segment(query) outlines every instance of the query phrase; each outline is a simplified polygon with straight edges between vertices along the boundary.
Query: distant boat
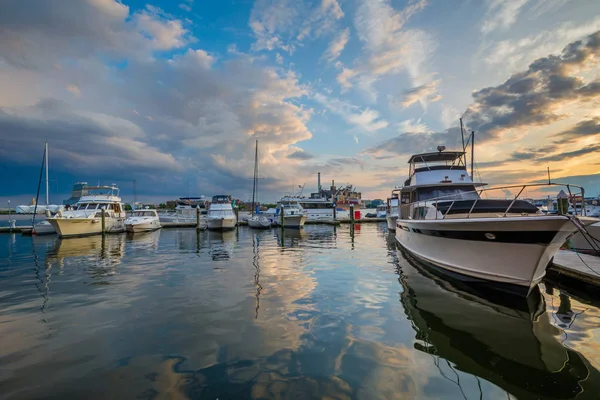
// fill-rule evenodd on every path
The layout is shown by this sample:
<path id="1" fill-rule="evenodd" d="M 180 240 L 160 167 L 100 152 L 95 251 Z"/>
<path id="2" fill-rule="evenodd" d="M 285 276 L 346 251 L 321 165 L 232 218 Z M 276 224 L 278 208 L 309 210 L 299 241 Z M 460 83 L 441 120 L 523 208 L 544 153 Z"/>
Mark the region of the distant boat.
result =
<path id="1" fill-rule="evenodd" d="M 253 186 L 251 209 L 252 209 L 251 214 L 247 221 L 250 228 L 259 229 L 265 229 L 270 228 L 271 224 L 270 220 L 264 215 L 258 214 L 255 215 L 256 209 L 255 211 L 256 206 L 255 199 L 256 201 L 258 190 L 257 184 L 258 176 L 258 140 L 256 140 L 255 157 L 254 169 Z"/>
<path id="2" fill-rule="evenodd" d="M 227 195 L 217 195 L 213 197 L 208 209 L 207 218 L 207 228 L 210 230 L 230 230 L 235 229 L 237 221 L 233 209 L 231 196 Z"/>
<path id="3" fill-rule="evenodd" d="M 386 220 L 389 231 L 395 231 L 396 227 L 396 221 L 399 215 L 399 199 L 398 194 L 399 190 L 396 189 L 392 191 L 392 196 L 387 199 L 386 208 Z"/>
<path id="4" fill-rule="evenodd" d="M 177 199 L 177 204 L 175 208 L 175 212 L 163 213 L 158 214 L 162 222 L 183 222 L 192 223 L 196 222 L 198 209 L 200 209 L 200 215 L 207 214 L 207 210 L 206 206 L 207 200 L 203 195 L 199 197 L 185 197 Z"/>

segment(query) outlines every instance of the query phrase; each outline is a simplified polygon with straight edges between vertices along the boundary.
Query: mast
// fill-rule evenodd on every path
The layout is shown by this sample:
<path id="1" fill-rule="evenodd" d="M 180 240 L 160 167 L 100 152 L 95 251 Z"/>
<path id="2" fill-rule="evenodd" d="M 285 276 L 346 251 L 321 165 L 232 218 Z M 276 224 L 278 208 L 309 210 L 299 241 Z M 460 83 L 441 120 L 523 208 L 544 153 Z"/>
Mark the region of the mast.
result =
<path id="1" fill-rule="evenodd" d="M 50 205 L 49 204 L 49 187 L 48 168 L 48 142 L 46 142 L 45 145 L 45 168 L 46 188 L 46 206 Z"/>
<path id="2" fill-rule="evenodd" d="M 258 140 L 256 140 L 255 151 L 254 175 L 253 180 L 252 204 L 252 208 L 251 215 L 254 216 L 255 204 L 256 186 L 258 163 L 257 157 L 258 151 Z"/>
<path id="3" fill-rule="evenodd" d="M 462 151 L 465 152 L 465 147 L 464 134 L 463 123 L 462 118 L 459 119 L 460 123 L 461 134 L 462 144 Z M 466 167 L 466 159 L 463 160 L 465 165 Z M 465 156 L 464 154 L 463 157 Z"/>
<path id="4" fill-rule="evenodd" d="M 474 140 L 474 131 L 471 131 L 471 177 L 473 183 L 474 181 Z"/>

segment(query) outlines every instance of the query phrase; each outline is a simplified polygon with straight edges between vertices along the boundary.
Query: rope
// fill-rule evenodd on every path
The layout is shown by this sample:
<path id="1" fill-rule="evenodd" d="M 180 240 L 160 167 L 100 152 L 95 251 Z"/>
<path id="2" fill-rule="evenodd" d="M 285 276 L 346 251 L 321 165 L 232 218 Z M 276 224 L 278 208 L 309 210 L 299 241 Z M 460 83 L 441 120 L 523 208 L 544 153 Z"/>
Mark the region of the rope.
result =
<path id="1" fill-rule="evenodd" d="M 588 240 L 587 235 L 591 237 L 587 231 L 584 225 L 580 222 L 578 218 L 574 216 L 567 216 L 569 219 L 576 227 L 593 250 L 600 251 L 600 250 L 596 249 L 594 244 Z M 574 248 L 569 238 L 569 243 L 571 247 L 575 253 L 586 267 L 596 275 L 600 276 L 600 274 L 588 265 L 584 260 L 579 253 L 576 248 Z M 592 237 L 593 240 L 597 241 L 596 239 Z"/>

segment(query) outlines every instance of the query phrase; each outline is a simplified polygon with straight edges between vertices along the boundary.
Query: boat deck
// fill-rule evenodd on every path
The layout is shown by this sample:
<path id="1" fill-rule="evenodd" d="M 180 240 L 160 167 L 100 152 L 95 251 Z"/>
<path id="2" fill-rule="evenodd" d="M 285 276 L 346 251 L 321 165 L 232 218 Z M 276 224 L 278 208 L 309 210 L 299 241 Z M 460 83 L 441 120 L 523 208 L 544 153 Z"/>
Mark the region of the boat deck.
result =
<path id="1" fill-rule="evenodd" d="M 550 271 L 562 275 L 566 276 L 585 283 L 600 287 L 600 257 L 598 257 L 567 250 L 559 250 L 555 255 L 553 264 L 550 268 Z"/>

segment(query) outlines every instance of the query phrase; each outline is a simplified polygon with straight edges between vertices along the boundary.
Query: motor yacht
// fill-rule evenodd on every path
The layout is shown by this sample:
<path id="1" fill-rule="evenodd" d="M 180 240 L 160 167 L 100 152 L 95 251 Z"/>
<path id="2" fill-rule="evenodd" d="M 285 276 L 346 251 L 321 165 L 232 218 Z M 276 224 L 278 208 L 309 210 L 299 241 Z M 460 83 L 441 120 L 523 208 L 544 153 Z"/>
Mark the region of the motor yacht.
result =
<path id="1" fill-rule="evenodd" d="M 285 228 L 302 228 L 304 225 L 307 219 L 305 212 L 296 199 L 292 197 L 283 197 L 278 203 L 276 212 L 272 219 L 272 224 L 280 226 L 281 224 L 282 212 L 283 214 L 283 223 Z"/>
<path id="2" fill-rule="evenodd" d="M 94 235 L 102 233 L 103 226 L 102 219 L 102 210 L 104 210 L 104 231 L 108 233 L 116 233 L 125 231 L 125 223 L 126 215 L 119 194 L 119 190 L 114 184 L 109 186 L 93 186 L 87 187 L 87 194 L 81 197 L 75 205 L 73 210 L 67 210 L 58 213 L 54 216 L 46 219 L 61 237 Z"/>
<path id="3" fill-rule="evenodd" d="M 545 215 L 532 204 L 518 198 L 524 190 L 549 185 L 543 184 L 521 185 L 483 189 L 484 183 L 474 183 L 466 170 L 465 151 L 446 151 L 441 145 L 437 152 L 412 155 L 409 160 L 409 176 L 400 192 L 400 212 L 396 224 L 396 240 L 407 250 L 419 259 L 437 266 L 452 274 L 457 274 L 469 280 L 481 280 L 526 296 L 541 280 L 552 257 L 569 236 L 595 220 L 583 216 Z M 517 192 L 516 196 L 509 199 L 490 199 L 494 189 L 505 197 L 507 192 Z M 550 186 L 568 186 L 579 189 L 583 194 L 583 189 L 574 185 L 563 185 L 551 183 Z"/>
<path id="4" fill-rule="evenodd" d="M 184 197 L 178 199 L 174 212 L 158 214 L 161 222 L 176 222 L 191 223 L 196 222 L 198 209 L 202 215 L 207 214 L 206 203 L 206 199 L 203 195 L 199 197 Z"/>
<path id="5" fill-rule="evenodd" d="M 137 210 L 133 211 L 131 215 L 126 219 L 125 223 L 126 231 L 129 232 L 144 232 L 153 231 L 161 228 L 161 223 L 157 211 L 153 209 L 145 209 L 141 210 Z"/>
<path id="6" fill-rule="evenodd" d="M 377 218 L 386 218 L 387 214 L 387 206 L 386 204 L 382 204 L 378 206 L 377 206 L 376 210 Z"/>
<path id="7" fill-rule="evenodd" d="M 217 195 L 212 197 L 212 200 L 209 206 L 207 214 L 207 228 L 210 230 L 228 230 L 235 229 L 237 221 L 233 209 L 231 196 L 227 195 Z"/>
<path id="8" fill-rule="evenodd" d="M 399 213 L 399 198 L 398 194 L 399 190 L 394 190 L 391 197 L 387 199 L 386 208 L 386 220 L 389 231 L 395 231 L 396 227 L 396 221 L 398 217 Z"/>

